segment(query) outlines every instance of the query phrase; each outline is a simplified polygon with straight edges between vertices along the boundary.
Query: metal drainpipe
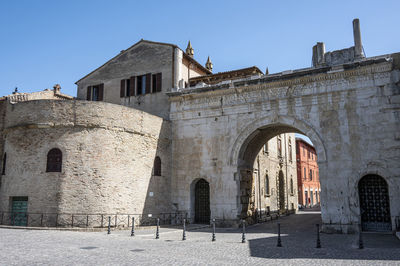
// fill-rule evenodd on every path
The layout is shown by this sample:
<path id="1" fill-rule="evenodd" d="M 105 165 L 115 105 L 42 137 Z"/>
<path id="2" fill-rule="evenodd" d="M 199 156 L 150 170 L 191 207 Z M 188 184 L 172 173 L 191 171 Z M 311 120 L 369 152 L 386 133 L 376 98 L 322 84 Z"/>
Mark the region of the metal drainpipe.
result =
<path id="1" fill-rule="evenodd" d="M 258 208 L 259 209 L 261 210 L 261 185 L 260 178 L 261 180 L 260 171 L 260 165 L 259 156 L 257 157 L 258 169 L 258 196 L 259 200 L 258 198 L 259 203 Z"/>
<path id="2" fill-rule="evenodd" d="M 288 211 L 288 205 L 289 207 L 288 202 L 289 204 L 288 199 L 289 199 L 288 182 L 288 169 L 287 152 L 286 137 L 286 133 L 284 134 L 285 148 L 285 160 L 286 168 L 285 166 L 286 170 L 286 199 L 287 197 L 286 202 L 286 208 Z"/>

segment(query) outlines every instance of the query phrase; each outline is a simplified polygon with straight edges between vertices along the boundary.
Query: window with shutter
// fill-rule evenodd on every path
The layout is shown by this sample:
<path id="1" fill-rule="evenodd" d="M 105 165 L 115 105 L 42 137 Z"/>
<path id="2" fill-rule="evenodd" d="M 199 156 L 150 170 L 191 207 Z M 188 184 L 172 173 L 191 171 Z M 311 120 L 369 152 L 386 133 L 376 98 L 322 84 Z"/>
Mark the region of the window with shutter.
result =
<path id="1" fill-rule="evenodd" d="M 96 100 L 100 101 L 103 101 L 104 89 L 104 84 L 100 84 L 99 86 L 98 84 L 99 90 L 98 99 Z"/>
<path id="2" fill-rule="evenodd" d="M 131 76 L 133 77 L 130 77 L 130 90 L 129 94 L 130 96 L 134 96 L 135 94 L 135 89 L 136 85 L 135 87 L 136 83 L 135 76 Z"/>
<path id="3" fill-rule="evenodd" d="M 142 80 L 146 78 L 143 76 L 138 76 L 136 80 L 137 80 L 137 91 L 136 95 L 141 95 L 143 91 L 143 83 L 144 81 Z"/>
<path id="4" fill-rule="evenodd" d="M 88 86 L 87 89 L 87 99 L 86 100 L 90 101 L 91 99 L 91 90 L 92 90 L 91 86 Z"/>
<path id="5" fill-rule="evenodd" d="M 121 98 L 125 96 L 125 80 L 123 80 L 125 79 L 121 80 L 120 85 L 120 96 Z"/>
<path id="6" fill-rule="evenodd" d="M 157 73 L 156 76 L 156 92 L 161 92 L 162 88 L 162 73 Z"/>
<path id="7" fill-rule="evenodd" d="M 47 163 L 46 172 L 61 172 L 62 164 L 62 152 L 58 148 L 54 148 L 50 150 L 47 155 Z"/>
<path id="8" fill-rule="evenodd" d="M 149 73 L 145 75 L 146 79 L 145 92 L 146 93 L 151 93 L 151 74 Z"/>

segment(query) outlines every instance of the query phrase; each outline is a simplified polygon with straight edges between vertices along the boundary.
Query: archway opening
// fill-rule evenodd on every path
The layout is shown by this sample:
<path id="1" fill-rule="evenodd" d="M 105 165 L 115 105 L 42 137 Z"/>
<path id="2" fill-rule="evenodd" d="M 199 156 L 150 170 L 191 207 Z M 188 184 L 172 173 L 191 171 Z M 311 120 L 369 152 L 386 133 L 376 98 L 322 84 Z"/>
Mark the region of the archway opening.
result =
<path id="1" fill-rule="evenodd" d="M 363 231 L 371 231 L 380 232 L 391 231 L 392 228 L 390 211 L 389 194 L 387 182 L 379 175 L 366 175 L 359 180 L 358 186 L 360 205 L 361 223 L 361 227 Z"/>
<path id="2" fill-rule="evenodd" d="M 209 183 L 204 179 L 200 179 L 196 181 L 194 181 L 194 197 L 193 201 L 194 213 L 194 221 L 195 223 L 204 224 L 209 224 L 210 222 L 210 190 Z"/>
<path id="3" fill-rule="evenodd" d="M 238 154 L 238 179 L 240 191 L 239 204 L 240 208 L 239 217 L 243 219 L 257 220 L 259 214 L 276 212 L 280 214 L 287 213 L 292 213 L 302 210 L 311 210 L 319 211 L 321 202 L 321 191 L 317 152 L 322 150 L 322 147 L 315 147 L 312 141 L 298 129 L 292 126 L 281 124 L 274 124 L 266 126 L 260 127 L 248 135 L 248 137 L 243 141 Z"/>

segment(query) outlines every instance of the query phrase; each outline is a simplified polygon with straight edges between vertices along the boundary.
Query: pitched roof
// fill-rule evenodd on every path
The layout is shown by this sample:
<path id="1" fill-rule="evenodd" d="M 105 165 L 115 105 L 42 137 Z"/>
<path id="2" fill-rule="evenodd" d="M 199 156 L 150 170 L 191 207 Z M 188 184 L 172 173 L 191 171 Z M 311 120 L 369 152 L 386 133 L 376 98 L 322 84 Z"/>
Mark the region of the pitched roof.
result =
<path id="1" fill-rule="evenodd" d="M 129 50 L 138 45 L 141 43 L 146 43 L 153 44 L 170 46 L 173 48 L 177 48 L 183 51 L 183 53 L 184 57 L 193 63 L 202 70 L 207 73 L 212 73 L 194 59 L 188 55 L 180 48 L 177 45 L 168 43 L 157 42 L 141 39 L 141 40 L 126 49 L 121 51 L 120 53 L 109 60 L 99 67 L 95 69 L 74 83 L 76 84 L 93 73 L 109 63 L 109 62 L 122 55 Z"/>
<path id="2" fill-rule="evenodd" d="M 258 67 L 254 66 L 251 67 L 223 72 L 219 72 L 214 74 L 195 77 L 189 79 L 190 84 L 196 84 L 200 82 L 203 82 L 209 84 L 215 84 L 225 80 L 231 80 L 243 78 L 259 74 L 263 74 L 263 73 Z"/>

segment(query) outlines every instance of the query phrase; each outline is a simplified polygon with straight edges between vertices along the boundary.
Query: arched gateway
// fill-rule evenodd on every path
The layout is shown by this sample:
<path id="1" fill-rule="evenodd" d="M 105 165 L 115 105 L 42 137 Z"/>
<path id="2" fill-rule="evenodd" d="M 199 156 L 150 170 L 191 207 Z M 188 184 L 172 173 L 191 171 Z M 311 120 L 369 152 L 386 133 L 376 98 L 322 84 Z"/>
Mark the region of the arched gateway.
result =
<path id="1" fill-rule="evenodd" d="M 310 138 L 316 150 L 318 161 L 321 192 L 317 194 L 321 200 L 322 231 L 331 232 L 351 233 L 357 231 L 361 215 L 359 203 L 357 186 L 361 173 L 368 172 L 378 173 L 383 171 L 389 187 L 400 187 L 399 151 L 398 146 L 400 127 L 399 116 L 395 116 L 393 110 L 397 110 L 399 105 L 389 100 L 396 85 L 400 80 L 399 67 L 394 62 L 400 62 L 400 55 L 396 55 L 392 61 L 385 59 L 364 59 L 362 65 L 356 62 L 347 63 L 345 67 L 331 66 L 298 70 L 291 72 L 246 79 L 235 82 L 173 92 L 169 93 L 171 105 L 170 117 L 173 129 L 172 146 L 174 160 L 171 178 L 176 192 L 172 192 L 172 201 L 178 204 L 180 210 L 190 210 L 190 193 L 188 188 L 194 179 L 204 175 L 214 185 L 210 194 L 210 206 L 212 217 L 230 224 L 253 215 L 251 208 L 251 199 L 253 192 L 253 169 L 255 158 L 265 142 L 278 134 L 289 133 L 302 133 Z M 392 230 L 396 216 L 400 216 L 400 193 L 393 193 L 389 199 Z M 384 137 L 386 141 L 376 141 Z"/>
<path id="2" fill-rule="evenodd" d="M 385 180 L 381 177 L 377 175 L 367 175 L 362 178 L 359 182 L 358 187 L 360 203 L 361 225 L 363 231 L 391 231 L 391 223 L 390 208 L 388 186 Z"/>

